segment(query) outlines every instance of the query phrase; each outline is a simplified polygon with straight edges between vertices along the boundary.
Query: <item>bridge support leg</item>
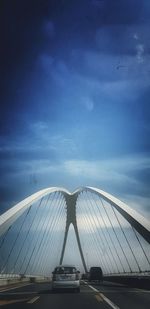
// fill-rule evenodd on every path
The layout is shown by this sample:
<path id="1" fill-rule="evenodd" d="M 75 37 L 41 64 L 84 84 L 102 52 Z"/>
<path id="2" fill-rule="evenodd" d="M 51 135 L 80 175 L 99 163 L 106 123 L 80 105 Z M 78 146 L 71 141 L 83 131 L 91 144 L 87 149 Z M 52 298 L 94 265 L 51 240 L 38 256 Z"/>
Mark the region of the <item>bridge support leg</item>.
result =
<path id="1" fill-rule="evenodd" d="M 87 269 L 83 253 L 80 241 L 79 234 L 77 226 L 77 223 L 73 224 L 76 236 L 77 241 L 80 254 L 84 269 L 87 274 Z"/>
<path id="2" fill-rule="evenodd" d="M 61 266 L 64 257 L 64 253 L 67 239 L 69 229 L 69 225 L 71 224 L 66 224 L 65 234 L 63 244 L 61 255 L 60 260 L 60 264 Z"/>
<path id="3" fill-rule="evenodd" d="M 79 234 L 78 230 L 77 225 L 76 223 L 73 223 L 74 228 L 76 237 L 79 250 L 81 258 L 85 272 L 87 272 L 87 268 L 84 257 L 80 241 Z M 66 226 L 64 240 L 61 254 L 60 261 L 60 265 L 62 264 L 64 256 L 65 249 L 67 240 L 68 233 L 70 224 L 67 224 Z"/>

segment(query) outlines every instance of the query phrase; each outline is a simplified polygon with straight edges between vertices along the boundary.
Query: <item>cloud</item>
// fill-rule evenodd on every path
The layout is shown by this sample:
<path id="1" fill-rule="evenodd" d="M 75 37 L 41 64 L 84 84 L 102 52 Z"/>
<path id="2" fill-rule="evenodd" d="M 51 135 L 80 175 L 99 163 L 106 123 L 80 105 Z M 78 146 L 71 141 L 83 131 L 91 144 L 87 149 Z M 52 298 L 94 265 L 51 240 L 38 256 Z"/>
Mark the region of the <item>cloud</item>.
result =
<path id="1" fill-rule="evenodd" d="M 138 34 L 136 33 L 134 33 L 133 38 L 136 40 L 140 39 L 139 38 Z"/>
<path id="2" fill-rule="evenodd" d="M 129 182 L 133 185 L 137 185 L 138 181 L 135 179 L 130 177 L 130 175 L 131 171 L 136 170 L 140 170 L 148 168 L 150 168 L 150 160 L 148 157 L 134 156 L 132 157 L 127 157 L 104 160 L 103 160 L 98 161 L 72 160 L 64 162 L 65 171 L 66 169 L 70 175 L 74 176 L 78 175 L 79 176 L 83 175 L 88 179 L 93 179 L 106 181 L 121 182 Z"/>
<path id="3" fill-rule="evenodd" d="M 52 92 L 56 90 L 49 88 L 52 83 L 57 90 L 57 97 L 54 98 L 53 107 L 55 103 L 55 110 L 60 117 L 68 114 L 68 111 L 71 111 L 70 106 L 72 106 L 72 112 L 76 106 L 77 109 L 85 106 L 87 111 L 93 111 L 95 104 L 94 97 L 99 97 L 101 102 L 111 103 L 111 101 L 120 103 L 120 98 L 122 98 L 122 103 L 130 101 L 137 100 L 140 92 L 147 86 L 149 87 L 149 55 L 145 54 L 143 63 L 141 60 L 143 56 L 141 47 L 138 47 L 138 52 L 136 49 L 135 42 L 132 35 L 133 49 L 134 53 L 131 55 L 125 55 L 122 57 L 115 54 L 107 54 L 91 49 L 86 50 L 82 49 L 75 50 L 70 55 L 70 60 L 66 61 L 63 59 L 54 59 L 51 55 L 45 54 L 41 54 L 38 59 L 47 79 L 46 83 L 50 97 Z M 63 105 L 64 108 L 68 107 L 67 113 L 63 113 Z M 137 58 L 140 62 L 137 66 Z M 59 112 L 62 107 L 62 113 Z M 74 58 L 74 52 L 76 55 Z"/>
<path id="4" fill-rule="evenodd" d="M 149 183 L 134 175 L 134 171 L 140 171 L 144 174 L 146 170 L 150 168 L 150 160 L 148 156 L 138 156 L 124 157 L 120 158 L 97 161 L 66 161 L 64 164 L 64 172 L 65 170 L 67 175 L 68 173 L 72 179 L 76 178 L 80 178 L 80 183 L 86 185 L 90 183 L 94 186 L 99 187 L 104 190 L 108 191 L 114 195 L 118 196 L 118 198 L 126 200 L 126 193 L 128 196 L 127 201 L 129 201 L 129 195 L 133 205 L 135 206 L 134 200 L 133 196 L 142 196 L 139 204 L 139 208 L 142 212 L 146 207 L 148 211 L 150 211 L 148 202 L 146 203 L 149 199 Z M 144 200 L 147 195 L 147 201 Z"/>
<path id="5" fill-rule="evenodd" d="M 89 112 L 93 111 L 94 107 L 94 103 L 92 99 L 88 97 L 84 96 L 86 97 L 81 97 L 80 101 L 81 105 L 85 107 Z"/>
<path id="6" fill-rule="evenodd" d="M 27 52 L 34 58 L 37 54 L 37 62 L 28 61 L 22 64 L 26 71 L 19 66 L 16 71 L 22 73 L 22 95 L 17 97 L 18 79 L 14 79 L 12 86 L 15 94 L 8 96 L 9 105 L 6 124 L 3 120 L 3 129 L 10 126 L 11 136 L 2 143 L 0 153 L 3 176 L 1 178 L 1 183 L 10 184 L 10 179 L 14 180 L 12 186 L 23 183 L 24 188 L 30 185 L 34 185 L 34 174 L 41 186 L 57 182 L 73 187 L 87 182 L 121 193 L 129 191 L 134 187 L 134 192 L 148 195 L 148 176 L 146 176 L 146 168 L 137 156 L 124 157 L 127 153 L 138 152 L 149 149 L 148 136 L 149 130 L 148 111 L 149 95 L 146 91 L 149 87 L 149 62 L 150 64 L 148 21 L 141 23 L 143 11 L 138 9 L 146 5 L 134 0 L 135 5 L 129 1 L 112 4 L 112 1 L 102 1 L 94 0 L 81 3 L 80 8 L 76 3 L 65 6 L 65 14 L 54 10 L 54 19 L 40 14 L 27 26 L 34 25 L 33 32 L 29 31 L 30 41 L 33 40 L 32 49 Z M 24 76 L 29 77 L 29 87 L 25 85 L 27 81 Z M 31 74 L 29 67 L 33 69 L 35 64 L 35 72 Z M 101 160 L 105 158 L 117 157 L 115 159 Z M 125 154 L 121 162 L 120 153 Z M 14 122 L 17 130 L 11 128 Z M 61 27 L 59 34 L 55 31 Z M 19 41 L 16 34 L 16 43 Z M 27 37 L 28 31 L 24 31 Z M 36 188 L 32 186 L 32 191 Z"/>
<path id="7" fill-rule="evenodd" d="M 30 127 L 33 132 L 33 133 L 37 134 L 41 134 L 42 131 L 44 135 L 44 133 L 48 128 L 48 124 L 46 122 L 40 121 L 36 121 L 38 122 L 35 122 L 31 124 L 30 123 Z"/>
<path id="8" fill-rule="evenodd" d="M 98 159 L 97 155 L 92 161 L 90 154 L 81 156 L 82 145 L 81 144 L 81 139 L 82 133 L 80 128 L 77 133 L 76 128 L 73 137 L 73 132 L 69 132 L 65 134 L 51 132 L 48 123 L 40 121 L 30 124 L 29 130 L 27 138 L 19 139 L 12 143 L 9 141 L 5 141 L 0 149 L 0 156 L 3 163 L 3 168 L 4 178 L 17 175 L 26 175 L 34 172 L 49 175 L 54 172 L 58 174 L 67 175 L 67 179 L 77 177 L 91 182 L 112 183 L 121 186 L 120 182 L 122 183 L 126 183 L 126 187 L 130 185 L 135 187 L 138 186 L 140 181 L 144 184 L 148 178 L 142 177 L 150 167 L 150 161 L 147 154 L 128 155 L 121 157 L 117 156 L 112 159 L 109 158 L 105 159 Z M 92 111 L 93 105 L 85 107 Z M 84 152 L 88 151 L 89 147 L 86 146 Z M 89 130 L 86 134 L 90 134 Z M 90 147 L 94 147 L 92 143 Z M 148 187 L 146 183 L 144 187 Z M 93 137 L 93 133 L 91 138 L 89 135 L 90 139 Z M 78 155 L 78 159 L 74 159 L 77 157 Z"/>
<path id="9" fill-rule="evenodd" d="M 101 27 L 95 30 L 95 42 L 98 48 L 99 53 L 112 56 L 113 55 L 123 60 L 125 56 L 129 56 L 133 58 L 137 55 L 137 49 L 139 54 L 145 52 L 145 56 L 149 54 L 148 50 L 149 50 L 150 45 L 149 34 L 148 30 L 149 26 L 148 23 L 134 23 L 136 24 L 124 25 L 123 24 L 117 25 L 106 25 L 105 27 Z"/>
<path id="10" fill-rule="evenodd" d="M 149 207 L 150 201 L 150 197 L 148 195 L 143 196 L 136 194 L 135 194 L 130 193 L 129 195 L 127 191 L 125 195 L 122 195 L 122 199 L 125 200 L 128 205 L 130 205 L 131 208 L 136 209 L 136 211 L 142 214 L 148 219 L 150 219 L 150 205 Z"/>

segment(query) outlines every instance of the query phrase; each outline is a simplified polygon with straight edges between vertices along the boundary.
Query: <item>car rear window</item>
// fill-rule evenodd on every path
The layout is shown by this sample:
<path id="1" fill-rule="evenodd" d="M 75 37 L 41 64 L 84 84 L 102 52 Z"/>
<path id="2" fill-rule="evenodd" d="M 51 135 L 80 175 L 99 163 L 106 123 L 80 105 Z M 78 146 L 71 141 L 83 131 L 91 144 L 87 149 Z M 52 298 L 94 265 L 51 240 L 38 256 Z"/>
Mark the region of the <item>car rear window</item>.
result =
<path id="1" fill-rule="evenodd" d="M 72 274 L 76 273 L 76 268 L 72 267 L 58 267 L 55 269 L 55 273 L 58 274 Z"/>
<path id="2" fill-rule="evenodd" d="M 90 272 L 101 272 L 101 268 L 97 267 L 94 267 L 90 269 Z"/>

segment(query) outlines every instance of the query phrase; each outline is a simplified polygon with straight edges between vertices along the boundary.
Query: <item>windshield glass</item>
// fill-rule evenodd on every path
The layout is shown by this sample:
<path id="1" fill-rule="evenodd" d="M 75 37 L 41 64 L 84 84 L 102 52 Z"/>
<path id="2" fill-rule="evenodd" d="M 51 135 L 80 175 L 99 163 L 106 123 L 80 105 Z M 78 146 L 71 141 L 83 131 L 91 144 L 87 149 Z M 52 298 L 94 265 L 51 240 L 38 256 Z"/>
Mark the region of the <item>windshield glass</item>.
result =
<path id="1" fill-rule="evenodd" d="M 58 274 L 72 274 L 76 273 L 76 268 L 72 267 L 58 267 L 55 269 L 55 273 Z"/>

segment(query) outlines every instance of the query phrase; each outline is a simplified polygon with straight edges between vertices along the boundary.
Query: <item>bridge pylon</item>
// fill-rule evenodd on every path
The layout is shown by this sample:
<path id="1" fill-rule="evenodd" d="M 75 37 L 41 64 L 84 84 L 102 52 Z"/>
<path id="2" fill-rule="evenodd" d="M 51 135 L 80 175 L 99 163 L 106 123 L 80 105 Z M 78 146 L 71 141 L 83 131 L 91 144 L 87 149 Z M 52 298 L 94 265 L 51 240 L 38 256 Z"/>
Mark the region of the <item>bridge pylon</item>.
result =
<path id="1" fill-rule="evenodd" d="M 64 239 L 62 249 L 60 260 L 60 265 L 61 265 L 63 261 L 64 255 L 67 239 L 69 228 L 71 223 L 73 225 L 76 237 L 79 250 L 81 258 L 85 272 L 89 271 L 87 269 L 87 268 L 81 245 L 78 229 L 77 225 L 76 212 L 76 205 L 78 194 L 77 192 L 76 194 L 70 195 L 65 194 L 65 197 L 67 209 L 67 215 L 65 231 Z"/>

